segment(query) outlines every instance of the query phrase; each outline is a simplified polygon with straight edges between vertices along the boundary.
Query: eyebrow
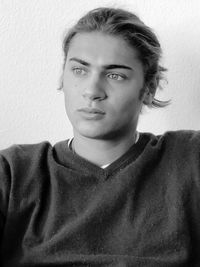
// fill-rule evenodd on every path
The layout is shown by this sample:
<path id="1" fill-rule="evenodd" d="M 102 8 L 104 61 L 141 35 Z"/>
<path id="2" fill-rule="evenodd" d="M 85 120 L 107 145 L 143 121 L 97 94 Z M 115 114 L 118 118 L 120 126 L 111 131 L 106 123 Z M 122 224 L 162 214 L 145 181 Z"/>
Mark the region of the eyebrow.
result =
<path id="1" fill-rule="evenodd" d="M 126 65 L 116 64 L 111 64 L 107 65 L 104 65 L 103 67 L 108 70 L 113 69 L 124 69 L 133 70 L 132 68 Z M 75 57 L 71 57 L 69 61 L 74 61 L 79 63 L 83 65 L 88 67 L 92 65 L 91 64 L 81 59 Z"/>

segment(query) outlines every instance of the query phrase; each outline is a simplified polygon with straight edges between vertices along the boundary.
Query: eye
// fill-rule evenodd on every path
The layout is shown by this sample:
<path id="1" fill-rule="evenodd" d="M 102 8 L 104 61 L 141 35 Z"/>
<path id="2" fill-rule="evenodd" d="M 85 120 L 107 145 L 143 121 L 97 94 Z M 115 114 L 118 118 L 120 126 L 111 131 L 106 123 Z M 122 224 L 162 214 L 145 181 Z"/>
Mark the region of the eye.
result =
<path id="1" fill-rule="evenodd" d="M 107 75 L 110 79 L 118 81 L 124 80 L 125 78 L 123 75 L 115 73 L 111 73 Z"/>
<path id="2" fill-rule="evenodd" d="M 73 67 L 75 68 L 72 68 L 73 73 L 78 76 L 82 76 L 86 75 L 86 70 L 82 69 L 84 68 L 77 67 Z"/>

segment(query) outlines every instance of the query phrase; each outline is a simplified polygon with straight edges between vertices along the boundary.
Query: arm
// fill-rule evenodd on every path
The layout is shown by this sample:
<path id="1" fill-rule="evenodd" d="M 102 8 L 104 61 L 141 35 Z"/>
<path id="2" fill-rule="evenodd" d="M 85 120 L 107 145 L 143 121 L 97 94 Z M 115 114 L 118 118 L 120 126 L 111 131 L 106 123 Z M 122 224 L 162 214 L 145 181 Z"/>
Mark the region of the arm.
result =
<path id="1" fill-rule="evenodd" d="M 6 159 L 0 154 L 0 240 L 1 242 L 6 216 L 8 207 L 9 197 L 10 187 L 11 181 L 10 176 L 11 178 L 10 171 L 10 167 Z"/>

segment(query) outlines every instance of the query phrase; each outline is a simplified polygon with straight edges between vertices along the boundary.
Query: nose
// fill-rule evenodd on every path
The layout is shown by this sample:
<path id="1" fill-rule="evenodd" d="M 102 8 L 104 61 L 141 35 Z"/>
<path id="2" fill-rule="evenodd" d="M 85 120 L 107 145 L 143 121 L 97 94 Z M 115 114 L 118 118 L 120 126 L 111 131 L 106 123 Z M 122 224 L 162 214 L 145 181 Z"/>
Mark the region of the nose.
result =
<path id="1" fill-rule="evenodd" d="M 103 100 L 107 97 L 106 94 L 105 89 L 105 85 L 103 80 L 100 75 L 94 75 L 90 77 L 89 82 L 84 86 L 86 86 L 83 92 L 83 97 L 86 99 L 93 101 L 99 101 Z"/>

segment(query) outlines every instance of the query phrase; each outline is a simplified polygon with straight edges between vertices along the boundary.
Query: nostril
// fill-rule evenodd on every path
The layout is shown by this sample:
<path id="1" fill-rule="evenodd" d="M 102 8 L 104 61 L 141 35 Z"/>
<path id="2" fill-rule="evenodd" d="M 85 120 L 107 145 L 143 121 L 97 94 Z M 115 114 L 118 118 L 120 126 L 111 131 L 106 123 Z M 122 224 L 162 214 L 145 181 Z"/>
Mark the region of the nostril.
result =
<path id="1" fill-rule="evenodd" d="M 90 100 L 100 100 L 104 98 L 103 96 L 91 94 L 86 93 L 82 95 L 84 96 L 83 97 Z"/>

